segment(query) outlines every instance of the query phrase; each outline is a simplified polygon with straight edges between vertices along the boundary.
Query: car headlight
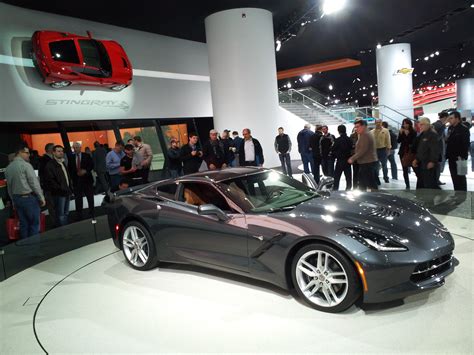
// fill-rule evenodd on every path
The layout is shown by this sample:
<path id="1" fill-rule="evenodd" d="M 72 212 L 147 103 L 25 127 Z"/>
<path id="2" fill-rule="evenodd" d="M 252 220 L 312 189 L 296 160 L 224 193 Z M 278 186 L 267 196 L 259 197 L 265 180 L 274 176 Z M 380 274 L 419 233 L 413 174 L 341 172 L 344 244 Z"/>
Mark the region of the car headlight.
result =
<path id="1" fill-rule="evenodd" d="M 389 237 L 370 231 L 359 228 L 354 228 L 348 227 L 338 230 L 341 232 L 352 237 L 361 243 L 372 249 L 379 251 L 393 252 L 406 251 L 409 249 L 406 246 L 396 241 Z"/>

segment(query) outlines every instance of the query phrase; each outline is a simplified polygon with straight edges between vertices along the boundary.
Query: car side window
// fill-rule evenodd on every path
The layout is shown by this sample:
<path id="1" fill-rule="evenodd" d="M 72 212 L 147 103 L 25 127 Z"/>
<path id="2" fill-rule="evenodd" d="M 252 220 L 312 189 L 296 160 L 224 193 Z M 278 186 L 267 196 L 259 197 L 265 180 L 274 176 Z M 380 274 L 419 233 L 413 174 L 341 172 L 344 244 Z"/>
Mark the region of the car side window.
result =
<path id="1" fill-rule="evenodd" d="M 156 187 L 156 191 L 159 195 L 169 199 L 175 200 L 175 195 L 177 188 L 177 184 L 173 182 L 174 183 L 159 185 Z"/>
<path id="2" fill-rule="evenodd" d="M 182 196 L 179 198 L 184 202 L 191 205 L 198 206 L 206 204 L 212 204 L 225 211 L 232 211 L 232 208 L 228 204 L 224 197 L 213 187 L 208 184 L 202 183 L 183 183 Z"/>

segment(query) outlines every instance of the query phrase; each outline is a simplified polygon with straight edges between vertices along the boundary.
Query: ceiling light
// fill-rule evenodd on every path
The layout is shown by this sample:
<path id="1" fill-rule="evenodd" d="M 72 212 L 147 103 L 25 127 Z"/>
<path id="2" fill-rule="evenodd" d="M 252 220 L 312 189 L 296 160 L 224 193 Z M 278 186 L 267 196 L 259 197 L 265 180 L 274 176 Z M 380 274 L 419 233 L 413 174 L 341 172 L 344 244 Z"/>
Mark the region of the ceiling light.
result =
<path id="1" fill-rule="evenodd" d="M 378 49 L 380 49 L 382 46 L 379 42 L 376 47 Z"/>
<path id="2" fill-rule="evenodd" d="M 333 90 L 333 86 L 331 83 L 328 88 L 330 89 L 328 90 Z"/>
<path id="3" fill-rule="evenodd" d="M 330 100 L 330 96 L 328 96 L 327 99 Z"/>
<path id="4" fill-rule="evenodd" d="M 323 4 L 323 14 L 325 15 L 329 15 L 336 12 L 340 11 L 341 9 L 345 7 L 346 1 L 347 0 L 325 0 Z"/>
<path id="5" fill-rule="evenodd" d="M 427 56 L 423 58 L 425 59 L 423 60 L 428 61 L 429 60 L 429 56 Z"/>
<path id="6" fill-rule="evenodd" d="M 303 81 L 305 81 L 305 82 L 312 78 L 312 74 L 304 74 L 302 77 Z"/>
<path id="7" fill-rule="evenodd" d="M 464 61 L 461 65 L 461 68 L 463 68 L 467 65 L 466 64 Z"/>
<path id="8" fill-rule="evenodd" d="M 305 26 L 306 23 L 304 21 L 302 24 L 301 22 L 301 26 Z"/>
<path id="9" fill-rule="evenodd" d="M 426 75 L 426 71 L 425 71 L 421 74 Z"/>
<path id="10" fill-rule="evenodd" d="M 434 73 L 435 74 L 437 74 L 439 70 L 437 68 Z"/>
<path id="11" fill-rule="evenodd" d="M 474 2 L 473 5 L 472 3 L 470 7 L 473 8 L 474 8 Z"/>
<path id="12" fill-rule="evenodd" d="M 347 95 L 350 95 L 350 92 L 347 92 Z"/>
<path id="13" fill-rule="evenodd" d="M 361 81 L 360 78 L 357 77 L 356 80 L 360 82 Z"/>
<path id="14" fill-rule="evenodd" d="M 292 86 L 290 82 L 287 83 L 287 88 L 291 88 Z"/>
<path id="15" fill-rule="evenodd" d="M 365 94 L 364 92 L 363 97 L 367 96 L 366 92 Z"/>
<path id="16" fill-rule="evenodd" d="M 340 101 L 341 100 L 338 99 L 334 100 L 334 104 L 335 102 L 336 104 L 340 102 Z"/>
<path id="17" fill-rule="evenodd" d="M 418 59 L 417 57 L 416 62 L 419 61 L 419 57 Z"/>
<path id="18" fill-rule="evenodd" d="M 281 47 L 281 42 L 282 41 L 278 40 L 276 42 L 277 47 L 276 45 L 276 50 L 277 52 L 280 51 Z"/>
<path id="19" fill-rule="evenodd" d="M 430 57 L 432 58 L 436 55 L 433 53 L 429 55 L 431 56 Z"/>
<path id="20" fill-rule="evenodd" d="M 373 90 L 371 93 L 371 96 L 375 96 L 375 94 Z"/>
<path id="21" fill-rule="evenodd" d="M 394 41 L 394 39 L 390 39 L 389 43 L 393 43 Z"/>
<path id="22" fill-rule="evenodd" d="M 435 53 L 438 57 L 440 53 L 441 52 L 437 51 Z"/>

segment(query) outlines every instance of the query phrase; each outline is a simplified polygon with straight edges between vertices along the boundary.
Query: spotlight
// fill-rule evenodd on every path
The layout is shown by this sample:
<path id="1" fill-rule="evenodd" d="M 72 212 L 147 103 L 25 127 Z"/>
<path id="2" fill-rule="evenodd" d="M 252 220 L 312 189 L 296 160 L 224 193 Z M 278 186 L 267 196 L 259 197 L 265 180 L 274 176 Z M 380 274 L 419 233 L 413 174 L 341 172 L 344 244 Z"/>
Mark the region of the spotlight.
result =
<path id="1" fill-rule="evenodd" d="M 323 4 L 323 14 L 325 15 L 329 15 L 336 12 L 340 11 L 341 9 L 345 7 L 346 1 L 347 0 L 325 0 Z"/>
<path id="2" fill-rule="evenodd" d="M 393 43 L 394 41 L 393 37 L 392 39 L 390 39 L 389 43 Z"/>
<path id="3" fill-rule="evenodd" d="M 467 65 L 466 64 L 464 61 L 461 65 L 461 68 L 463 68 Z"/>
<path id="4" fill-rule="evenodd" d="M 421 74 L 426 75 L 426 71 L 422 71 L 424 72 Z"/>
<path id="5" fill-rule="evenodd" d="M 429 55 L 431 56 L 430 57 L 432 58 L 436 55 L 433 53 Z"/>
<path id="6" fill-rule="evenodd" d="M 423 60 L 428 61 L 429 60 L 429 56 L 427 56 L 423 58 L 425 59 Z"/>
<path id="7" fill-rule="evenodd" d="M 287 88 L 291 88 L 292 86 L 290 82 L 287 83 Z"/>
<path id="8" fill-rule="evenodd" d="M 276 42 L 277 47 L 276 45 L 276 50 L 277 52 L 280 51 L 281 47 L 281 42 L 282 41 L 278 40 Z"/>
<path id="9" fill-rule="evenodd" d="M 371 96 L 375 96 L 375 94 L 373 90 L 371 93 Z"/>
<path id="10" fill-rule="evenodd" d="M 382 46 L 379 42 L 376 47 L 378 49 L 380 49 Z"/>
<path id="11" fill-rule="evenodd" d="M 333 90 L 333 86 L 331 83 L 328 88 L 330 89 L 328 90 Z"/>
<path id="12" fill-rule="evenodd" d="M 438 50 L 437 52 L 436 50 L 435 55 L 439 56 L 440 52 Z"/>
<path id="13" fill-rule="evenodd" d="M 310 78 L 311 80 L 312 74 L 304 74 L 302 77 L 303 81 L 305 81 L 305 82 L 309 80 Z"/>

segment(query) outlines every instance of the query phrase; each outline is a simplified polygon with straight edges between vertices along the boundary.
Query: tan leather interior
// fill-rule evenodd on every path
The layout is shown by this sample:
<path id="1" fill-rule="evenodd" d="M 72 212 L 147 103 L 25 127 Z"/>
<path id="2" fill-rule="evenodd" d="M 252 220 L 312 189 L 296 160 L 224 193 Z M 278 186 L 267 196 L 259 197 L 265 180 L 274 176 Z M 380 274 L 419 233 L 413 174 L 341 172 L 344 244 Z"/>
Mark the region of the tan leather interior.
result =
<path id="1" fill-rule="evenodd" d="M 196 193 L 190 189 L 186 188 L 185 188 L 183 193 L 185 202 L 192 205 L 199 206 L 203 204 L 205 204 L 204 203 Z"/>

